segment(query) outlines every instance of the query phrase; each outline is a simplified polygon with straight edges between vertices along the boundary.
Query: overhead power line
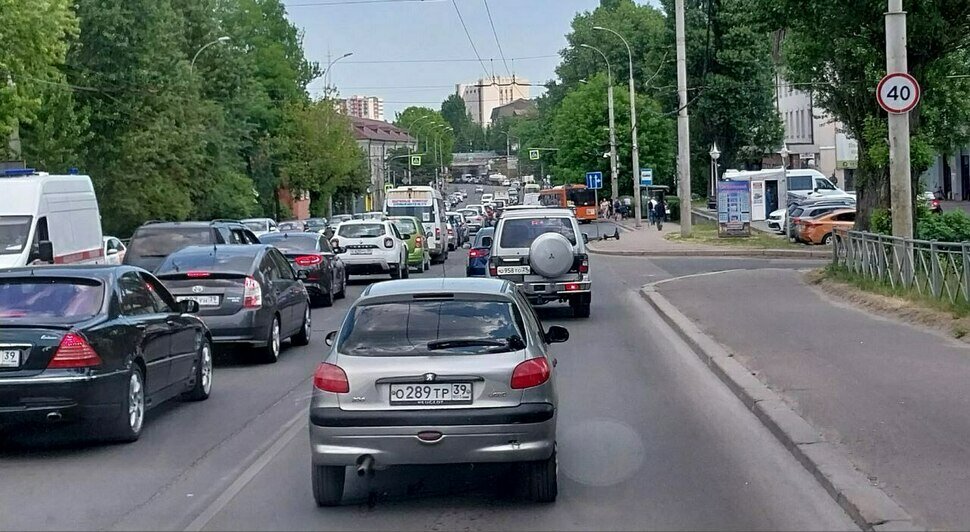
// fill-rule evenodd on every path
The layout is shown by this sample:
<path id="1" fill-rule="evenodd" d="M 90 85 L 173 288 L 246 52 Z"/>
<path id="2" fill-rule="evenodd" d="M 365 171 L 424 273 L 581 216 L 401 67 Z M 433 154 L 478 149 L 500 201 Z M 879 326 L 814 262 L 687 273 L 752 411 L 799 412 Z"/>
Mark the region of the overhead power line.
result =
<path id="1" fill-rule="evenodd" d="M 285 7 L 318 7 L 355 5 L 376 4 L 399 3 L 440 3 L 448 0 L 332 0 L 330 1 L 306 2 L 289 4 L 285 4 Z"/>
<path id="2" fill-rule="evenodd" d="M 490 26 L 503 63 L 509 76 L 513 75 L 506 60 L 494 23 L 489 7 L 488 0 L 483 0 Z"/>
<path id="3" fill-rule="evenodd" d="M 425 59 L 401 59 L 379 60 L 352 60 L 342 61 L 341 64 L 382 64 L 405 63 L 437 63 L 460 62 L 482 62 L 482 58 L 447 58 Z M 512 61 L 521 60 L 531 60 L 553 58 L 560 56 L 556 54 L 549 54 L 547 55 L 531 56 L 511 58 Z"/>
<path id="4" fill-rule="evenodd" d="M 488 71 L 476 47 L 461 13 L 456 0 L 452 0 L 452 2 L 464 31 L 473 50 L 486 76 L 488 76 Z"/>

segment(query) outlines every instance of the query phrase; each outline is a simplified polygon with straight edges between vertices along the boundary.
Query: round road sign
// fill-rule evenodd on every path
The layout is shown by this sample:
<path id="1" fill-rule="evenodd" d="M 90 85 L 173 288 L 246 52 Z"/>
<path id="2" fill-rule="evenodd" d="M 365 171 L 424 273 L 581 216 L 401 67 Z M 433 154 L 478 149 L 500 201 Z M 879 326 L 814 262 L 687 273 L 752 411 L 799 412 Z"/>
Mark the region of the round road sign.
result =
<path id="1" fill-rule="evenodd" d="M 906 73 L 890 73 L 883 78 L 876 87 L 877 99 L 880 106 L 889 113 L 906 113 L 916 106 L 920 98 L 920 87 L 916 80 L 910 75 Z"/>

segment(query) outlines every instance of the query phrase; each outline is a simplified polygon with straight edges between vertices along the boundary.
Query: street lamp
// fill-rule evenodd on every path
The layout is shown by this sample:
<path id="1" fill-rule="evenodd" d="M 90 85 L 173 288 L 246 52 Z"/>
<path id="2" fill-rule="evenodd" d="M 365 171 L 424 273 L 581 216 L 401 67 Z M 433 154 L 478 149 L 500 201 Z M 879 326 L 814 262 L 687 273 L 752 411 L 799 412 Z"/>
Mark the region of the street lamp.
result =
<path id="1" fill-rule="evenodd" d="M 626 47 L 628 52 L 629 68 L 629 84 L 631 119 L 631 123 L 633 178 L 634 205 L 635 213 L 635 228 L 641 228 L 641 207 L 639 154 L 637 124 L 637 118 L 635 104 L 636 97 L 634 83 L 634 74 L 631 48 L 628 42 L 624 37 L 614 30 L 599 26 L 594 26 L 593 30 L 606 31 L 616 36 L 623 42 Z M 614 185 L 613 194 L 613 199 L 617 198 L 617 190 Z"/>
<path id="2" fill-rule="evenodd" d="M 511 135 L 506 131 L 497 131 L 499 133 L 506 136 L 506 157 L 507 169 L 511 150 L 511 138 L 516 138 L 518 142 L 520 140 L 519 138 Z M 510 175 L 509 177 L 514 177 Z"/>
<path id="3" fill-rule="evenodd" d="M 711 169 L 712 170 L 711 177 L 711 183 L 710 194 L 708 200 L 708 208 L 713 210 L 716 206 L 716 201 L 717 191 L 716 187 L 718 164 L 717 162 L 721 154 L 717 147 L 717 146 L 715 141 L 709 153 L 712 162 Z"/>
<path id="4" fill-rule="evenodd" d="M 611 170 L 612 200 L 618 199 L 618 182 L 617 165 L 614 112 L 613 95 L 613 87 L 611 67 L 608 59 L 602 51 L 595 47 L 585 44 L 580 44 L 580 47 L 587 48 L 595 51 L 600 54 L 606 63 L 608 76 L 608 105 L 610 137 Z M 639 182 L 634 185 L 634 191 L 638 198 Z M 639 214 L 636 222 L 639 224 Z"/>
<path id="5" fill-rule="evenodd" d="M 216 44 L 228 42 L 231 38 L 227 36 L 222 36 L 215 40 L 205 44 L 197 51 L 192 60 L 190 64 L 190 70 L 194 70 L 194 65 L 197 59 L 202 52 L 209 47 Z"/>
<path id="6" fill-rule="evenodd" d="M 324 77 L 325 85 L 325 91 L 329 86 L 329 75 L 330 71 L 334 64 L 341 60 L 345 58 L 353 55 L 353 52 L 348 52 L 337 58 L 331 61 L 324 70 L 321 76 Z"/>

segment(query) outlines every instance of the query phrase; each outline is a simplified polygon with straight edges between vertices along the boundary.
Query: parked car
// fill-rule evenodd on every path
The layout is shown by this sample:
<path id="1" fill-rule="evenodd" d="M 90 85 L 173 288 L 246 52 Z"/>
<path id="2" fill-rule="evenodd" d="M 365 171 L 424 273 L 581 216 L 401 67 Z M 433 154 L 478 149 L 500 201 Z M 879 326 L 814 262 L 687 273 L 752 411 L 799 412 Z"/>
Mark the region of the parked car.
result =
<path id="1" fill-rule="evenodd" d="M 791 224 L 791 236 L 797 240 L 797 232 L 795 226 L 800 218 L 814 218 L 827 213 L 848 208 L 855 210 L 855 203 L 848 204 L 838 201 L 836 202 L 823 201 L 798 205 L 789 211 L 788 216 L 789 223 Z"/>
<path id="2" fill-rule="evenodd" d="M 118 265 L 122 264 L 127 248 L 117 237 L 109 236 L 104 236 L 103 240 L 105 263 L 111 265 Z"/>
<path id="3" fill-rule="evenodd" d="M 784 227 L 786 222 L 787 209 L 782 208 L 771 212 L 767 218 L 766 223 L 769 229 L 783 234 L 785 231 Z"/>
<path id="4" fill-rule="evenodd" d="M 406 278 L 410 275 L 407 263 L 407 246 L 394 224 L 387 220 L 377 221 L 353 220 L 341 224 L 331 242 L 335 251 L 345 263 L 348 275 L 389 274 L 393 278 Z"/>
<path id="5" fill-rule="evenodd" d="M 590 317 L 591 282 L 586 244 L 587 236 L 580 232 L 576 219 L 568 209 L 551 209 L 530 209 L 505 213 L 497 224 L 489 262 L 489 277 L 498 277 L 514 283 L 520 287 L 531 302 L 538 305 L 554 301 L 568 302 L 576 317 Z"/>
<path id="6" fill-rule="evenodd" d="M 301 231 L 301 232 L 306 230 L 306 224 L 301 220 L 292 220 L 288 221 L 284 221 L 279 223 L 277 227 L 277 231 L 282 232 L 290 232 Z"/>
<path id="7" fill-rule="evenodd" d="M 478 231 L 469 250 L 468 257 L 468 262 L 466 268 L 466 277 L 485 277 L 488 272 L 488 265 L 494 234 L 494 228 L 488 227 Z"/>
<path id="8" fill-rule="evenodd" d="M 149 273 L 131 266 L 99 266 L 8 269 L 0 273 L 0 423 L 82 421 L 101 431 L 109 439 L 135 442 L 142 432 L 146 410 L 176 396 L 198 401 L 208 398 L 212 383 L 212 350 L 210 333 L 201 320 L 191 314 L 199 308 L 193 301 L 176 302 L 165 286 Z"/>
<path id="9" fill-rule="evenodd" d="M 430 269 L 431 259 L 427 241 L 421 221 L 417 217 L 401 216 L 388 217 L 395 226 L 402 237 L 406 242 L 408 250 L 408 254 L 407 263 L 408 267 L 420 272 L 426 271 Z"/>
<path id="10" fill-rule="evenodd" d="M 346 271 L 343 262 L 333 251 L 326 237 L 316 232 L 282 232 L 263 236 L 264 243 L 275 246 L 284 256 L 296 273 L 305 272 L 305 275 L 300 277 L 313 303 L 328 307 L 333 305 L 334 299 L 340 299 L 346 296 Z"/>
<path id="11" fill-rule="evenodd" d="M 294 345 L 308 345 L 311 332 L 311 321 L 309 296 L 306 289 L 280 251 L 270 244 L 254 245 L 214 245 L 186 247 L 170 255 L 159 268 L 158 276 L 179 301 L 192 300 L 199 304 L 199 315 L 209 328 L 213 341 L 218 344 L 240 344 L 252 346 L 264 362 L 275 363 L 279 357 L 282 342 L 289 337 Z"/>
<path id="12" fill-rule="evenodd" d="M 258 236 L 279 230 L 276 222 L 270 218 L 253 218 L 249 219 L 244 219 L 240 221 Z"/>
<path id="13" fill-rule="evenodd" d="M 557 497 L 556 429 L 558 402 L 555 387 L 555 361 L 549 352 L 549 344 L 568 340 L 568 330 L 555 325 L 545 332 L 529 303 L 512 283 L 491 279 L 443 279 L 381 282 L 367 287 L 348 312 L 340 331 L 330 332 L 325 339 L 331 350 L 315 372 L 309 413 L 312 491 L 317 505 L 329 506 L 341 503 L 347 467 L 355 467 L 359 475 L 398 465 L 496 462 L 521 463 L 522 482 L 532 500 L 552 503 Z"/>
<path id="14" fill-rule="evenodd" d="M 218 220 L 210 222 L 195 221 L 181 222 L 165 222 L 153 221 L 147 222 L 137 229 L 130 240 L 123 264 L 137 266 L 149 271 L 154 271 L 168 255 L 182 248 L 193 245 L 234 244 L 258 244 L 260 239 L 250 230 L 239 222 Z"/>
<path id="15" fill-rule="evenodd" d="M 795 221 L 794 232 L 798 241 L 810 244 L 820 244 L 827 245 L 831 243 L 835 229 L 842 229 L 849 230 L 854 226 L 856 213 L 855 209 L 838 209 L 812 218 L 799 218 Z"/>

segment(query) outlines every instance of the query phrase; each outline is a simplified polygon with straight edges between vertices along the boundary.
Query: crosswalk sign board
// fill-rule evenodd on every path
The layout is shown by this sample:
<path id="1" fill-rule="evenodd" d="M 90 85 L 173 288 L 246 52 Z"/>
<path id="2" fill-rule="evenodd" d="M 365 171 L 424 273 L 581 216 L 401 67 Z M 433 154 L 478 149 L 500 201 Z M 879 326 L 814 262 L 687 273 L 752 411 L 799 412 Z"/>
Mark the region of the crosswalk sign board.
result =
<path id="1" fill-rule="evenodd" d="M 540 159 L 540 150 L 536 149 L 531 149 L 530 148 L 529 153 L 530 160 L 536 160 Z"/>
<path id="2" fill-rule="evenodd" d="M 410 157 L 411 165 L 414 166 L 421 166 L 421 155 L 413 155 Z"/>

